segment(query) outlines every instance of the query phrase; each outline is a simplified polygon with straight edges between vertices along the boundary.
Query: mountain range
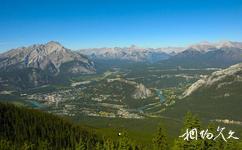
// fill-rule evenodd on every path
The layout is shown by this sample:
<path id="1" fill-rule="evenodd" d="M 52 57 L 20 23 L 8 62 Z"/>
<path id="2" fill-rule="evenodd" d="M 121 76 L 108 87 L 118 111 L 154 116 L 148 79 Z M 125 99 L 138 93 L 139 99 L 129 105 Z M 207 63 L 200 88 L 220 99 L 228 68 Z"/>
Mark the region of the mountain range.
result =
<path id="1" fill-rule="evenodd" d="M 155 62 L 168 59 L 170 57 L 171 53 L 177 51 L 181 50 L 181 48 L 177 47 L 157 48 L 143 48 L 133 45 L 129 47 L 123 47 L 105 48 L 101 48 L 85 49 L 81 49 L 80 52 L 89 56 L 93 59 L 110 60 L 127 60 L 135 62 Z"/>
<path id="2" fill-rule="evenodd" d="M 77 51 L 73 51 L 64 47 L 59 42 L 51 41 L 45 44 L 37 44 L 27 47 L 16 48 L 0 54 L 0 76 L 1 88 L 5 88 L 10 85 L 21 85 L 21 87 L 34 87 L 54 82 L 54 81 L 58 82 L 75 75 L 90 74 L 95 73 L 97 68 L 94 62 L 100 62 L 100 60 L 105 61 L 105 63 L 97 63 L 97 66 L 109 66 L 120 61 L 123 63 L 134 62 L 141 62 L 156 63 L 174 67 L 174 66 L 191 67 L 197 68 L 202 67 L 227 67 L 237 63 L 242 62 L 242 42 L 235 42 L 227 41 L 215 43 L 204 42 L 189 46 L 185 48 L 179 47 L 155 48 L 143 48 L 133 45 L 129 47 L 119 48 L 121 47 L 109 48 L 104 48 L 84 49 Z"/>
<path id="3" fill-rule="evenodd" d="M 234 64 L 242 61 L 242 42 L 223 41 L 221 42 L 213 43 L 207 42 L 203 42 L 186 47 L 176 47 L 154 48 L 143 48 L 133 45 L 129 47 L 100 48 L 86 49 L 81 49 L 80 52 L 88 56 L 95 61 L 96 60 L 126 60 L 134 62 L 150 62 L 148 63 L 161 62 L 170 65 L 175 66 L 173 65 L 188 67 L 227 67 Z"/>

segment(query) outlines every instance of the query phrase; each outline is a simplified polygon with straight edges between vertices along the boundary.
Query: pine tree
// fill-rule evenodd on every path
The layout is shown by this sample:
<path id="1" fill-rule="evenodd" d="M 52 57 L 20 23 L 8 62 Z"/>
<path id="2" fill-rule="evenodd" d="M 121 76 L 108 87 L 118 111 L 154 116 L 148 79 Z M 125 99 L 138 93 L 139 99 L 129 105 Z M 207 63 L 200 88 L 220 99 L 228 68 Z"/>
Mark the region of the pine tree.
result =
<path id="1" fill-rule="evenodd" d="M 203 143 L 204 147 L 204 149 L 209 150 L 219 150 L 221 149 L 220 146 L 219 147 L 221 140 L 220 142 L 220 138 L 218 141 L 213 140 L 214 137 L 211 139 L 205 139 Z M 216 132 L 217 134 L 216 129 L 216 125 L 213 123 L 209 123 L 207 128 L 209 132 L 213 134 L 213 136 L 215 136 Z"/>
<path id="2" fill-rule="evenodd" d="M 187 130 L 189 131 L 193 129 L 196 129 L 198 131 L 197 134 L 197 140 L 193 139 L 194 140 L 189 139 L 188 141 L 183 138 L 179 137 L 175 142 L 173 149 L 176 150 L 199 150 L 203 149 L 203 141 L 199 135 L 199 132 L 201 128 L 201 124 L 197 116 L 194 115 L 190 112 L 189 112 L 185 115 L 183 127 L 181 130 L 180 136 L 181 135 L 183 135 Z"/>
<path id="3" fill-rule="evenodd" d="M 159 129 L 158 127 L 158 131 L 157 133 L 153 139 L 153 144 L 154 150 L 167 150 L 168 148 L 167 136 L 166 131 L 162 125 L 160 125 Z"/>

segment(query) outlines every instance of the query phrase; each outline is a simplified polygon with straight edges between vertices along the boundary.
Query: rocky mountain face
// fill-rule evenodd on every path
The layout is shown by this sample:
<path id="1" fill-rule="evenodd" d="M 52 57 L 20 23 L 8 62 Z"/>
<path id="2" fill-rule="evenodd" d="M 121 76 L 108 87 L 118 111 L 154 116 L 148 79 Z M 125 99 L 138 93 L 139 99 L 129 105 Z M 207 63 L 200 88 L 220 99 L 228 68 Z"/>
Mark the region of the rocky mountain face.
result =
<path id="1" fill-rule="evenodd" d="M 157 49 L 151 48 L 141 48 L 134 45 L 133 45 L 129 47 L 122 47 L 124 48 L 119 47 L 111 48 L 100 48 L 88 49 L 84 49 L 80 50 L 80 52 L 89 56 L 94 59 L 119 60 L 127 60 L 135 62 L 144 62 L 146 61 L 151 62 L 155 62 L 168 59 L 168 58 L 176 52 L 181 50 L 183 49 L 178 47 L 158 48 Z"/>
<path id="2" fill-rule="evenodd" d="M 2 79 L 6 81 L 10 80 L 22 81 L 26 82 L 33 83 L 33 85 L 37 85 L 51 82 L 51 78 L 57 76 L 64 74 L 68 74 L 72 75 L 79 74 L 89 74 L 95 72 L 94 63 L 85 56 L 77 52 L 72 51 L 64 47 L 58 42 L 51 41 L 46 44 L 35 45 L 27 47 L 23 47 L 11 50 L 4 53 L 0 54 L 0 67 L 1 73 L 0 75 Z M 16 74 L 17 71 L 20 74 Z"/>
<path id="3" fill-rule="evenodd" d="M 238 64 L 237 64 L 230 67 L 229 68 L 214 72 L 209 76 L 203 76 L 205 77 L 192 84 L 183 94 L 185 98 L 198 90 L 202 88 L 215 87 L 216 90 L 225 86 L 229 86 L 228 87 L 232 84 L 236 82 L 241 82 L 242 84 L 242 63 Z"/>
<path id="4" fill-rule="evenodd" d="M 133 94 L 133 98 L 138 99 L 144 99 L 150 97 L 152 95 L 151 91 L 142 84 L 138 84 L 136 87 L 135 93 Z"/>
<path id="5" fill-rule="evenodd" d="M 71 66 L 69 70 L 70 73 L 91 73 L 95 71 L 93 62 L 92 62 L 85 56 L 79 53 L 71 51 L 72 50 L 67 49 L 57 42 L 55 42 L 51 41 L 44 45 L 34 45 L 29 47 L 25 47 L 14 49 L 0 55 L 0 69 L 7 70 L 9 70 L 15 68 L 34 68 L 42 70 L 48 70 L 54 74 L 58 74 L 61 70 L 61 66 L 65 63 L 74 61 L 78 62 L 76 64 Z M 82 64 L 83 65 L 78 65 L 78 64 Z"/>
<path id="6" fill-rule="evenodd" d="M 183 94 L 180 100 L 177 100 L 175 104 L 167 109 L 164 114 L 170 117 L 178 117 L 182 118 L 182 115 L 189 111 L 196 113 L 204 119 L 210 121 L 224 122 L 224 123 L 228 122 L 231 124 L 237 123 L 242 121 L 242 119 L 240 115 L 242 112 L 241 108 L 242 104 L 242 98 L 241 100 L 242 94 L 242 63 L 239 63 L 228 68 L 214 72 L 211 75 L 205 76 L 190 86 Z"/>

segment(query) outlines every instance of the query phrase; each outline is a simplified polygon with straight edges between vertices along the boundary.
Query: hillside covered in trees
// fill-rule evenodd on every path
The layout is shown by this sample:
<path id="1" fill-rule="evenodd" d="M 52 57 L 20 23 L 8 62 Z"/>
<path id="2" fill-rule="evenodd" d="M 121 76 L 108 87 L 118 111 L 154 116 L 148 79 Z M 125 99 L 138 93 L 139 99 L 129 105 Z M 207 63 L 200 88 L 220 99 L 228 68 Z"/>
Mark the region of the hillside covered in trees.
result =
<path id="1" fill-rule="evenodd" d="M 143 149 L 166 150 L 172 149 L 177 150 L 199 150 L 235 150 L 242 149 L 242 144 L 241 139 L 236 140 L 231 138 L 226 142 L 220 137 L 215 140 L 204 139 L 199 134 L 196 140 L 184 140 L 184 138 L 178 137 L 173 142 L 168 141 L 166 130 L 164 126 L 160 125 L 150 144 L 150 145 L 139 145 L 129 138 L 128 139 L 128 134 L 125 130 L 119 134 L 117 139 L 112 139 L 96 133 L 95 130 L 89 127 L 81 126 L 74 123 L 63 118 L 36 110 L 23 108 L 10 104 L 0 103 L 0 149 L 3 150 L 46 150 L 44 149 L 69 150 L 136 150 Z M 198 129 L 202 129 L 202 125 L 197 116 L 196 116 L 188 112 L 184 119 L 184 124 L 180 134 L 183 135 L 187 130 Z M 217 126 L 211 122 L 207 128 L 211 133 L 216 134 Z M 237 132 L 236 135 L 240 135 Z"/>

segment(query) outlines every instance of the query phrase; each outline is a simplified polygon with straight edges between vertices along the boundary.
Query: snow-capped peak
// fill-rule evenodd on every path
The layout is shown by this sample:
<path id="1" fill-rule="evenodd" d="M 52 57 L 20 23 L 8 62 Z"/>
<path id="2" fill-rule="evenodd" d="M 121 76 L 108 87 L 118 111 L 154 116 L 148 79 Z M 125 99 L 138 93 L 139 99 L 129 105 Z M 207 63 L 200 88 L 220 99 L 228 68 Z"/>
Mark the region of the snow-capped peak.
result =
<path id="1" fill-rule="evenodd" d="M 214 43 L 209 42 L 205 41 L 204 42 L 200 42 L 200 43 L 189 46 L 187 49 L 191 49 L 199 51 L 205 52 L 217 49 L 226 48 L 238 48 L 242 49 L 242 42 L 238 42 L 226 41 L 222 41 Z"/>
<path id="2" fill-rule="evenodd" d="M 218 42 L 216 47 L 219 48 L 226 47 L 233 48 L 231 47 L 238 48 L 242 48 L 242 43 L 240 42 L 225 41 L 224 41 L 220 41 L 222 42 Z"/>

